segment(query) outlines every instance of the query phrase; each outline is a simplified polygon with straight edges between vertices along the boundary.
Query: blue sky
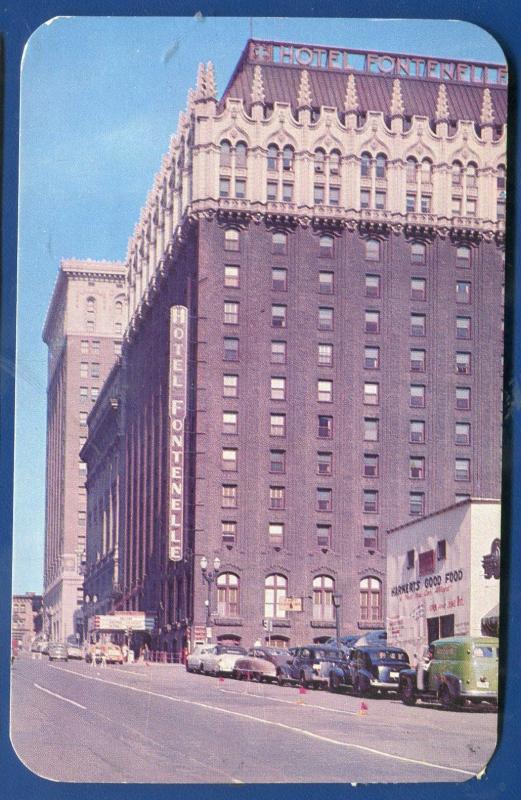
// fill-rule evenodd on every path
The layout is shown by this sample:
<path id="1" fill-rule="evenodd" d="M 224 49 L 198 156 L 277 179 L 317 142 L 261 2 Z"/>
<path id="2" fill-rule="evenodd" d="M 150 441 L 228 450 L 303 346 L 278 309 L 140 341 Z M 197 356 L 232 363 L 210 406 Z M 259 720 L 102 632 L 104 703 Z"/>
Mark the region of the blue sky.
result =
<path id="1" fill-rule="evenodd" d="M 254 37 L 365 49 L 415 53 L 456 59 L 504 62 L 503 52 L 493 38 L 479 27 L 459 22 L 413 20 L 305 19 L 191 18 L 141 18 L 81 17 L 57 20 L 36 30 L 23 53 L 20 156 L 18 317 L 17 340 L 14 547 L 13 592 L 42 591 L 45 488 L 46 347 L 40 337 L 60 258 L 124 259 L 128 240 L 185 103 L 188 87 L 193 86 L 199 61 L 214 61 L 219 93 L 224 89 L 252 28 Z"/>

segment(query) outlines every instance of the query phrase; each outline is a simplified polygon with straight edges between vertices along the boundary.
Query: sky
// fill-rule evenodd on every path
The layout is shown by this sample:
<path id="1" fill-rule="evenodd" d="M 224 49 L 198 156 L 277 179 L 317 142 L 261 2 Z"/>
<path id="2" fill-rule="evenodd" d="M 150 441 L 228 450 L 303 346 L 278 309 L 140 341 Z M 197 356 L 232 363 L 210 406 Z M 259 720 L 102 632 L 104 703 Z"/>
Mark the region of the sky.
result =
<path id="1" fill-rule="evenodd" d="M 503 63 L 504 55 L 496 41 L 481 28 L 460 22 L 414 20 L 205 18 L 196 17 L 90 17 L 60 18 L 35 30 L 25 49 L 22 66 L 20 156 L 18 292 L 17 327 L 13 593 L 42 592 L 45 495 L 46 347 L 40 337 L 61 258 L 124 260 L 127 244 L 186 100 L 187 90 L 194 85 L 199 61 L 214 61 L 219 95 L 223 90 L 252 31 L 254 37 L 352 48 L 431 55 L 435 57 Z"/>

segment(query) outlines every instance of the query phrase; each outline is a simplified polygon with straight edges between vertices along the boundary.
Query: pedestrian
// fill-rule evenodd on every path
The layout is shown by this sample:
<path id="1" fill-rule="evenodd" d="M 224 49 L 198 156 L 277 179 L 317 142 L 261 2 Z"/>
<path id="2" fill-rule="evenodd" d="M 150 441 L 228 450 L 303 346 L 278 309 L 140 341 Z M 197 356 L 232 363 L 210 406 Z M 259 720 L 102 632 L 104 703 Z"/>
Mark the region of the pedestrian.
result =
<path id="1" fill-rule="evenodd" d="M 129 649 L 127 644 L 125 642 L 122 647 L 122 652 L 124 664 L 128 662 Z"/>

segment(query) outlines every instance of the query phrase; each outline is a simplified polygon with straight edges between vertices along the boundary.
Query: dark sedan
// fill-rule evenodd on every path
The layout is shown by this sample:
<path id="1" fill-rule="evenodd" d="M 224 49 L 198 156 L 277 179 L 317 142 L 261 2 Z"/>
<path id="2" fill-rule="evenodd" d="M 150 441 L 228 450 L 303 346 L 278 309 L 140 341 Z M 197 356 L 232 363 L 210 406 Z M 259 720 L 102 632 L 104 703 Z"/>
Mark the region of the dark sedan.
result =
<path id="1" fill-rule="evenodd" d="M 297 651 L 289 664 L 288 677 L 290 681 L 298 683 L 307 688 L 326 688 L 329 684 L 329 674 L 334 664 L 347 662 L 347 657 L 344 652 L 326 645 L 317 645 L 313 644 L 297 648 Z"/>
<path id="2" fill-rule="evenodd" d="M 352 684 L 354 693 L 360 696 L 374 696 L 379 693 L 384 695 L 388 692 L 399 692 L 399 685 L 400 673 L 410 667 L 407 653 L 398 647 L 384 646 L 366 646 L 353 648 L 350 658 L 350 665 Z"/>

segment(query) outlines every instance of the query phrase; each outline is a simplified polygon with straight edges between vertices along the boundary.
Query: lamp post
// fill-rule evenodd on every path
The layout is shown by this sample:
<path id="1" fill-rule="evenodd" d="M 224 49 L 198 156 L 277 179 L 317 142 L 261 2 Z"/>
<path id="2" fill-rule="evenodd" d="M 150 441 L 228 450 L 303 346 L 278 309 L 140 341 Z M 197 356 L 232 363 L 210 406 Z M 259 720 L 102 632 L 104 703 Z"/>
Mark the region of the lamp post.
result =
<path id="1" fill-rule="evenodd" d="M 338 593 L 333 593 L 332 600 L 335 611 L 336 640 L 337 644 L 337 649 L 340 650 L 340 610 L 342 598 L 342 595 Z"/>
<path id="2" fill-rule="evenodd" d="M 211 590 L 212 584 L 216 581 L 219 571 L 221 563 L 219 557 L 216 556 L 213 563 L 213 570 L 208 570 L 208 559 L 204 555 L 200 561 L 200 565 L 203 579 L 206 581 L 208 594 L 205 602 L 206 610 L 206 635 L 207 643 L 210 643 L 211 637 L 211 620 L 212 616 L 211 605 Z"/>

